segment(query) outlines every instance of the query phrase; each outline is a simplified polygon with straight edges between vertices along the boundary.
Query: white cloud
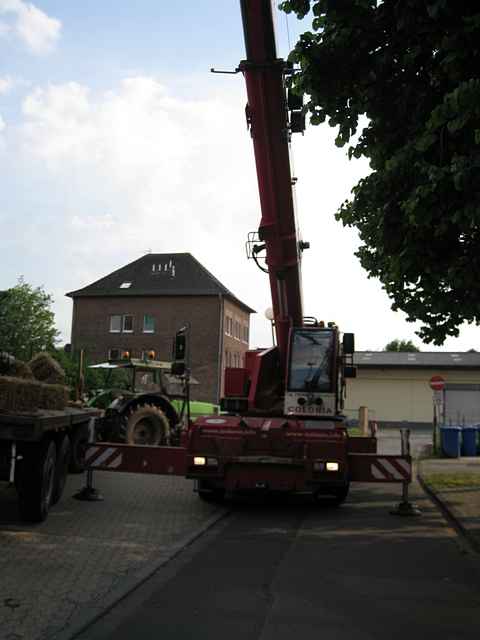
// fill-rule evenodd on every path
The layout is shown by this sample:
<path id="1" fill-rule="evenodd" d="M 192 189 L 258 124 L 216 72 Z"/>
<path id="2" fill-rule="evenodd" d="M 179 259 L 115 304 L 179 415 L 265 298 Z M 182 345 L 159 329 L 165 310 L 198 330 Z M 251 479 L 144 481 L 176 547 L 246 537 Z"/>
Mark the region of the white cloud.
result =
<path id="1" fill-rule="evenodd" d="M 23 102 L 24 123 L 20 129 L 22 190 L 34 194 L 14 255 L 22 254 L 22 269 L 28 281 L 40 280 L 47 290 L 55 291 L 57 321 L 67 339 L 72 306 L 62 293 L 82 287 L 139 257 L 150 249 L 154 252 L 191 252 L 236 295 L 259 312 L 253 319 L 252 347 L 270 345 L 270 328 L 262 313 L 271 304 L 268 280 L 245 256 L 244 247 L 247 232 L 258 229 L 260 210 L 251 139 L 246 131 L 243 109 L 245 98 L 243 84 L 230 85 L 197 101 L 176 97 L 159 81 L 150 77 L 131 77 L 101 96 L 76 82 L 40 87 L 31 92 Z M 305 137 L 295 136 L 294 147 L 300 220 L 304 239 L 311 242 L 311 249 L 304 253 L 303 270 L 305 314 L 336 321 L 343 330 L 357 332 L 357 349 L 380 348 L 395 337 L 419 342 L 403 314 L 390 312 L 390 303 L 377 281 L 369 280 L 353 254 L 358 244 L 357 234 L 335 222 L 333 215 L 339 204 L 348 197 L 351 187 L 369 170 L 365 162 L 348 162 L 343 151 L 334 146 L 335 131 L 328 127 L 308 128 Z M 447 348 L 470 348 L 471 334 L 465 342 L 447 342 Z M 45 242 L 56 247 L 49 261 L 44 260 Z M 30 278 L 24 264 L 33 264 Z M 17 213 L 11 219 L 19 229 Z"/>
<path id="2" fill-rule="evenodd" d="M 61 202 L 53 227 L 58 230 L 63 224 L 62 246 L 67 260 L 65 291 L 80 287 L 136 258 L 149 249 L 155 252 L 190 251 L 249 304 L 254 303 L 247 286 L 241 291 L 236 284 L 238 265 L 244 258 L 243 242 L 247 232 L 258 225 L 254 167 L 244 123 L 242 86 L 238 86 L 236 95 L 231 91 L 198 101 L 181 100 L 171 95 L 161 83 L 151 77 L 126 78 L 116 89 L 102 95 L 94 95 L 87 87 L 74 83 L 37 88 L 24 99 L 21 138 L 25 165 L 35 160 L 34 172 L 45 173 L 54 181 L 55 207 Z M 69 303 L 57 299 L 57 309 L 62 303 L 68 310 L 60 313 L 70 316 Z M 37 237 L 41 233 L 31 219 L 28 226 Z"/>
<path id="3" fill-rule="evenodd" d="M 9 92 L 13 86 L 13 79 L 9 76 L 5 76 L 1 77 L 0 75 L 0 95 L 5 94 Z"/>
<path id="4" fill-rule="evenodd" d="M 0 116 L 0 133 L 4 130 L 6 126 L 4 121 L 1 115 Z"/>
<path id="5" fill-rule="evenodd" d="M 7 35 L 15 34 L 34 54 L 45 54 L 50 52 L 54 47 L 60 35 L 61 29 L 61 21 L 55 18 L 49 16 L 33 4 L 19 0 L 0 0 L 0 13 L 11 17 L 12 24 L 4 22 L 0 23 L 0 34 Z"/>

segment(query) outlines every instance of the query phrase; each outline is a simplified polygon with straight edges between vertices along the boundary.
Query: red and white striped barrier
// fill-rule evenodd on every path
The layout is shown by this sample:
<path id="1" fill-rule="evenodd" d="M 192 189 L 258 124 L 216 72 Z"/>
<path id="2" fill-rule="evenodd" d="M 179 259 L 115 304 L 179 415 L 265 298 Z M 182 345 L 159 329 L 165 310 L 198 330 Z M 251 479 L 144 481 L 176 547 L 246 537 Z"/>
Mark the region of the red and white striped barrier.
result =
<path id="1" fill-rule="evenodd" d="M 390 483 L 388 482 L 400 483 L 411 482 L 412 478 L 412 464 L 410 455 L 384 455 L 365 453 L 350 453 L 348 456 L 348 461 L 351 480 L 361 482 L 379 482 Z"/>
<path id="2" fill-rule="evenodd" d="M 142 473 L 164 475 L 184 475 L 186 471 L 186 453 L 184 447 L 152 446 L 140 446 L 110 443 L 97 443 L 88 444 L 85 454 L 85 465 L 88 470 L 94 470 L 113 471 L 131 473 Z"/>
<path id="3" fill-rule="evenodd" d="M 117 447 L 110 446 L 106 448 L 99 446 L 89 446 L 85 454 L 85 465 L 94 469 L 98 468 L 109 469 L 117 469 L 122 465 L 123 457 L 122 451 Z"/>
<path id="4" fill-rule="evenodd" d="M 394 457 L 390 456 L 389 458 L 383 457 L 379 457 L 371 463 L 371 474 L 376 480 L 383 481 L 411 481 L 411 462 L 402 457 Z"/>

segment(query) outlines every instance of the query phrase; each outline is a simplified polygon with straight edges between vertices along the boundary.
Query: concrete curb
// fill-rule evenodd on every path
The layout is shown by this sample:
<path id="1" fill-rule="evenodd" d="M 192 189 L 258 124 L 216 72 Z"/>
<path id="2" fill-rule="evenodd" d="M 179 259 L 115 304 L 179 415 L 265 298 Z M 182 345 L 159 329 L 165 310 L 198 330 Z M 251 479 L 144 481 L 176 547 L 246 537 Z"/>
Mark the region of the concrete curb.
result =
<path id="1" fill-rule="evenodd" d="M 51 636 L 51 640 L 73 640 L 99 619 L 107 613 L 122 600 L 144 583 L 160 569 L 173 559 L 182 551 L 193 543 L 217 523 L 230 515 L 230 510 L 223 510 L 219 513 L 216 513 L 204 523 L 193 533 L 185 537 L 160 556 L 157 562 L 151 563 L 147 566 L 121 579 L 121 583 L 117 586 L 103 599 L 102 606 L 91 606 L 86 610 L 73 615 L 63 628 Z"/>
<path id="2" fill-rule="evenodd" d="M 460 517 L 458 517 L 455 513 L 439 496 L 428 484 L 422 475 L 421 470 L 421 460 L 419 460 L 417 468 L 417 479 L 421 487 L 431 500 L 439 509 L 449 523 L 459 535 L 461 535 L 474 553 L 480 554 L 480 545 L 478 541 L 463 524 Z"/>

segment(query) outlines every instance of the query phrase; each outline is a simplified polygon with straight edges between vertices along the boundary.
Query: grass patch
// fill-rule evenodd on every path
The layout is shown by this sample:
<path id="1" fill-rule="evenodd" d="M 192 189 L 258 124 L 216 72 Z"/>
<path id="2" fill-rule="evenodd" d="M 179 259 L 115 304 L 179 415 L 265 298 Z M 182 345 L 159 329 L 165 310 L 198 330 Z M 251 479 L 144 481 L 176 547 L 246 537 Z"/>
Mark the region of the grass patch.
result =
<path id="1" fill-rule="evenodd" d="M 348 430 L 348 434 L 351 436 L 361 436 L 363 435 L 359 427 L 349 427 Z"/>
<path id="2" fill-rule="evenodd" d="M 425 482 L 431 487 L 438 490 L 447 489 L 478 488 L 480 489 L 480 474 L 476 473 L 433 473 L 422 475 Z"/>

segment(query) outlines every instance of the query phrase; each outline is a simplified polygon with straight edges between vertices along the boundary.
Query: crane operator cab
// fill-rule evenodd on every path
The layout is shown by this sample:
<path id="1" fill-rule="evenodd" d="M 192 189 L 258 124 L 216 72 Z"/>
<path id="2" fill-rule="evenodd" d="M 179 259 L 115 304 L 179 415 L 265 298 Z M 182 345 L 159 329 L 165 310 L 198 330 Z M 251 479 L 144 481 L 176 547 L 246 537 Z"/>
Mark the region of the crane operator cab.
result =
<path id="1" fill-rule="evenodd" d="M 310 327 L 292 328 L 290 332 L 289 353 L 285 394 L 285 415 L 326 418 L 331 418 L 340 413 L 343 403 L 344 377 L 354 377 L 353 356 L 354 347 L 353 334 L 344 334 L 342 346 L 340 345 L 338 328 L 334 326 L 324 327 Z"/>

